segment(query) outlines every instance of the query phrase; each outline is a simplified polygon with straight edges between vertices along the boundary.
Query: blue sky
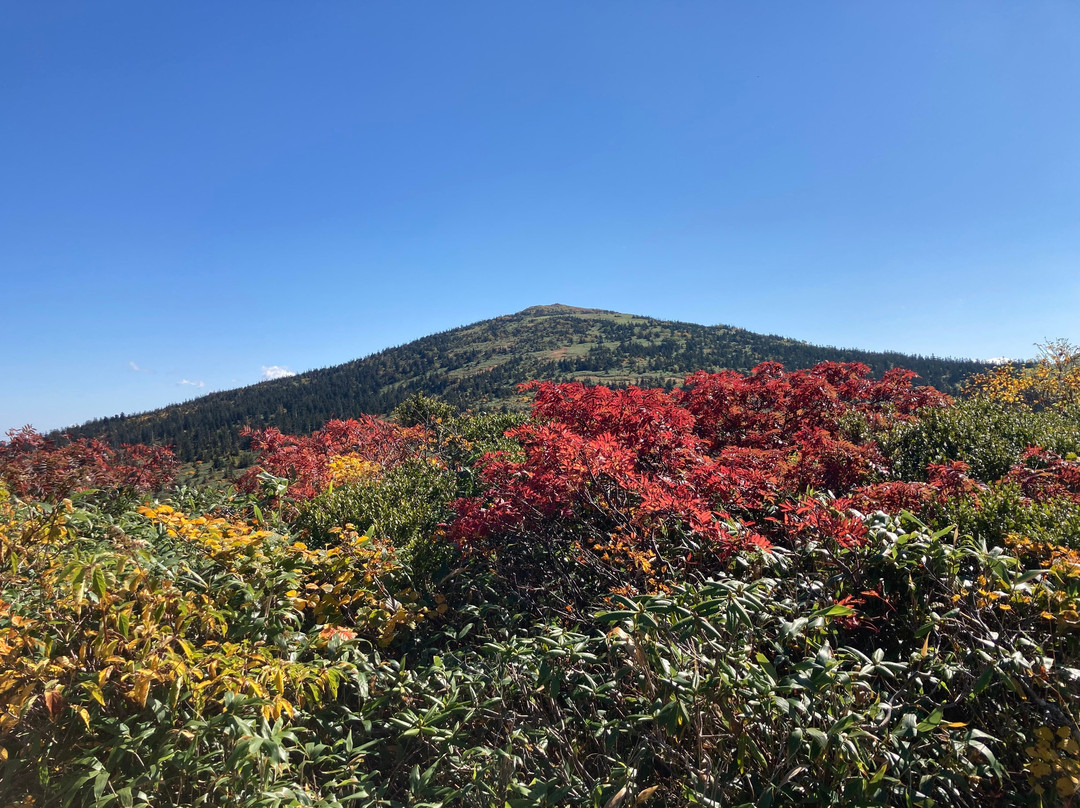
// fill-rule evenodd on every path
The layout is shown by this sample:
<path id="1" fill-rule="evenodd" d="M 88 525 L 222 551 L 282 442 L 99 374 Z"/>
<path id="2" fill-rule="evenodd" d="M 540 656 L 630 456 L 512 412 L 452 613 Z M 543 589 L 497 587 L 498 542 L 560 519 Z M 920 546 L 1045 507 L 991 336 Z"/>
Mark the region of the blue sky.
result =
<path id="1" fill-rule="evenodd" d="M 1036 340 L 1080 337 L 1080 9 L 1076 2 L 554 2 L 510 3 L 56 2 L 0 2 L 0 339 L 0 429 L 30 423 L 45 429 L 258 381 L 267 368 L 309 369 L 341 362 L 436 331 L 547 302 L 592 306 L 709 324 L 723 323 L 834 345 L 980 357 L 1032 355 Z"/>

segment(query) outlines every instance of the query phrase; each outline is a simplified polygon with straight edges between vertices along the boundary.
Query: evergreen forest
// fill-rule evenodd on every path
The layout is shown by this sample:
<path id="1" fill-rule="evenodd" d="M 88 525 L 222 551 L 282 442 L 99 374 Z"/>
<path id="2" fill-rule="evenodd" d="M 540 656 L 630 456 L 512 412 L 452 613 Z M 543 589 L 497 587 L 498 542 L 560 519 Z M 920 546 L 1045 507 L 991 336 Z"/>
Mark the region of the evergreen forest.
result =
<path id="1" fill-rule="evenodd" d="M 673 388 L 693 371 L 730 369 L 746 371 L 765 361 L 776 361 L 789 368 L 809 367 L 821 361 L 863 362 L 877 375 L 897 366 L 913 370 L 923 382 L 948 392 L 955 390 L 963 378 L 986 367 L 976 362 L 830 348 L 724 326 L 702 326 L 597 310 L 554 305 L 540 306 L 427 337 L 346 364 L 210 395 L 147 413 L 102 418 L 68 430 L 73 437 L 102 437 L 114 446 L 124 443 L 171 445 L 182 462 L 207 461 L 243 467 L 250 461 L 239 427 L 275 427 L 289 433 L 308 434 L 332 418 L 352 418 L 362 414 L 385 415 L 415 393 L 435 395 L 456 407 L 490 411 L 525 410 L 516 385 L 534 379 Z"/>

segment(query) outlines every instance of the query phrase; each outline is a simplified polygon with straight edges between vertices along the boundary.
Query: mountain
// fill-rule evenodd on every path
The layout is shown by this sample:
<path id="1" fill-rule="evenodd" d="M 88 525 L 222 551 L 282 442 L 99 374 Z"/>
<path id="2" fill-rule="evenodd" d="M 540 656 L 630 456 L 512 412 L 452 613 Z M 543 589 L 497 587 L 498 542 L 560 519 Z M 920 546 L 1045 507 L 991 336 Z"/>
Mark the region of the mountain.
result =
<path id="1" fill-rule="evenodd" d="M 74 437 L 102 436 L 112 443 L 172 443 L 182 461 L 234 458 L 242 451 L 241 425 L 274 426 L 291 433 L 311 432 L 333 417 L 348 418 L 362 413 L 385 414 L 415 392 L 434 394 L 460 407 L 495 409 L 522 407 L 515 385 L 533 378 L 672 387 L 694 370 L 749 369 L 763 361 L 776 360 L 792 370 L 828 360 L 864 362 L 877 374 L 898 365 L 915 371 L 925 382 L 947 391 L 955 389 L 964 377 L 987 367 L 980 362 L 816 346 L 795 340 L 724 326 L 704 326 L 595 309 L 548 304 L 439 333 L 344 364 L 209 395 L 141 414 L 98 419 L 67 431 Z"/>

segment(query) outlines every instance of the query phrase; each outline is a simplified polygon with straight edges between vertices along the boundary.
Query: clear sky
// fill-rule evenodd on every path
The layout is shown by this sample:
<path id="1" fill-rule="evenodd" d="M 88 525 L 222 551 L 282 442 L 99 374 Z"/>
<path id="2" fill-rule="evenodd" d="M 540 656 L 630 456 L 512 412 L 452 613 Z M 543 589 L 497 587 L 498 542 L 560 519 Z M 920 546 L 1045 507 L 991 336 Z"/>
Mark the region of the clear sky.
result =
<path id="1" fill-rule="evenodd" d="M 831 345 L 973 357 L 1031 356 L 1036 340 L 1080 335 L 1080 2 L 1057 2 L 625 2 L 144 2 L 0 1 L 0 430 L 30 422 L 42 430 L 105 415 L 143 410 L 274 374 L 335 364 L 436 331 L 543 303 L 560 302 L 708 324 L 724 323 Z"/>

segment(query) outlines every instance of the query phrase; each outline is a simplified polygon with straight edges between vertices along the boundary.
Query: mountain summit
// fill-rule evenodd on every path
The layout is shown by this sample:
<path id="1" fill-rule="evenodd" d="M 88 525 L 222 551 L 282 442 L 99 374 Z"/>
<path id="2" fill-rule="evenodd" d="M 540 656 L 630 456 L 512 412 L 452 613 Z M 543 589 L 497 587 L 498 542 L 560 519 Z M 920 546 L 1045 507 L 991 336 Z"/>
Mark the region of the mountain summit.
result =
<path id="1" fill-rule="evenodd" d="M 572 315 L 614 314 L 618 313 L 607 310 L 591 308 L 585 308 L 555 303 L 557 304 L 541 305 L 533 306 L 525 309 L 515 315 L 509 316 L 536 316 L 559 315 L 567 314 Z"/>
<path id="2" fill-rule="evenodd" d="M 923 381 L 949 392 L 968 374 L 985 368 L 984 363 L 827 347 L 721 325 L 705 326 L 595 309 L 553 304 L 538 306 L 418 339 L 347 363 L 206 396 L 139 415 L 98 419 L 69 431 L 75 437 L 102 436 L 111 442 L 174 443 L 178 457 L 186 461 L 227 457 L 241 451 L 241 426 L 275 426 L 287 432 L 304 433 L 321 427 L 328 419 L 353 417 L 361 413 L 385 414 L 415 392 L 434 394 L 460 407 L 497 409 L 522 407 L 515 385 L 535 378 L 615 385 L 635 384 L 672 387 L 694 370 L 749 369 L 764 361 L 778 361 L 790 369 L 811 366 L 821 361 L 856 361 L 868 364 L 877 375 L 898 365 L 916 371 Z"/>

